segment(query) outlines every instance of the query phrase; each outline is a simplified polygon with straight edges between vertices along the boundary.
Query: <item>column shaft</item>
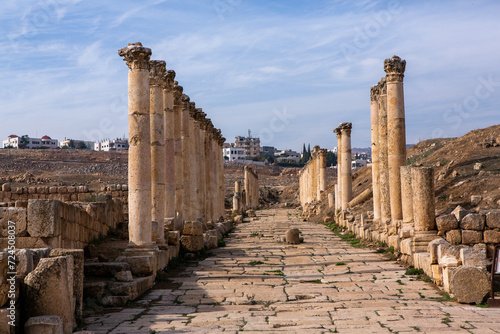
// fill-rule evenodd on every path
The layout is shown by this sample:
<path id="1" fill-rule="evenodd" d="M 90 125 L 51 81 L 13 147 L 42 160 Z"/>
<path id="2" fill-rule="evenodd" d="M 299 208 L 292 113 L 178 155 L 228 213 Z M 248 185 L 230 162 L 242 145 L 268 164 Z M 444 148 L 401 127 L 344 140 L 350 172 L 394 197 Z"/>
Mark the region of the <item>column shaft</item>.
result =
<path id="1" fill-rule="evenodd" d="M 175 132 L 174 128 L 175 118 L 174 107 L 173 80 L 175 76 L 175 72 L 171 71 L 167 71 L 167 75 L 165 79 L 163 90 L 164 112 L 165 160 L 165 181 L 166 185 L 165 198 L 165 218 L 175 218 L 175 192 L 176 188 L 175 179 Z"/>
<path id="2" fill-rule="evenodd" d="M 372 168 L 372 177 L 373 199 L 373 203 L 374 219 L 379 220 L 381 216 L 380 211 L 380 186 L 379 163 L 379 121 L 378 102 L 378 98 L 379 92 L 378 85 L 376 85 L 371 87 L 371 102 L 370 106 L 371 116 L 371 146 Z"/>
<path id="3" fill-rule="evenodd" d="M 413 167 L 411 170 L 411 179 L 413 194 L 413 205 L 414 225 L 415 231 L 429 231 L 435 229 L 435 215 L 434 182 L 433 167 Z"/>
<path id="4" fill-rule="evenodd" d="M 379 84 L 378 113 L 379 112 L 379 181 L 380 211 L 381 218 L 384 224 L 390 221 L 391 217 L 389 183 L 388 160 L 387 139 L 387 112 L 386 105 L 387 99 L 385 78 L 382 78 Z"/>
<path id="5" fill-rule="evenodd" d="M 342 136 L 341 142 L 342 146 L 341 154 L 342 158 L 342 208 L 346 210 L 349 202 L 352 198 L 352 187 L 351 148 L 351 133 L 352 123 L 343 123 L 339 126 Z"/>
<path id="6" fill-rule="evenodd" d="M 401 178 L 401 183 L 402 205 L 402 212 L 403 218 L 402 218 L 404 222 L 409 222 L 413 221 L 413 198 L 412 193 L 411 170 L 412 166 L 403 166 L 400 168 Z"/>

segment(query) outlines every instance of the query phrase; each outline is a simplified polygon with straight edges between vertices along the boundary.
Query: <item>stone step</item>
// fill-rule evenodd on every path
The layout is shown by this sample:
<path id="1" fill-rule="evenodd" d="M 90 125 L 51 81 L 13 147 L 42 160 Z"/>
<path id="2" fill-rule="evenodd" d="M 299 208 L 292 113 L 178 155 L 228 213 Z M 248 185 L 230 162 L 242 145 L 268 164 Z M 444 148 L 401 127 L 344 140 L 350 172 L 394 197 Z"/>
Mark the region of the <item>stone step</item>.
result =
<path id="1" fill-rule="evenodd" d="M 84 272 L 85 276 L 112 277 L 118 272 L 130 270 L 130 264 L 126 262 L 98 262 L 94 263 L 84 263 Z"/>
<path id="2" fill-rule="evenodd" d="M 154 284 L 154 278 L 151 274 L 151 276 L 140 277 L 134 278 L 133 282 L 113 282 L 109 283 L 109 288 L 113 296 L 128 296 L 130 300 L 136 299 L 150 289 Z"/>

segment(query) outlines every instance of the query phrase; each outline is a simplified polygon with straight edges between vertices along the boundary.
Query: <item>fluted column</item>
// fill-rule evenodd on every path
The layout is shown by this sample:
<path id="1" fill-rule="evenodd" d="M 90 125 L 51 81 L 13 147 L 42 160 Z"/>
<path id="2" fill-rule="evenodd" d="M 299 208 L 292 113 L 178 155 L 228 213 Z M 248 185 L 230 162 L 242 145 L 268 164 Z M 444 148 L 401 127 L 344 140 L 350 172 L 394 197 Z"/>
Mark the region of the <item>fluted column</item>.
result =
<path id="1" fill-rule="evenodd" d="M 342 154 L 341 150 L 342 142 L 342 137 L 341 132 L 339 128 L 337 128 L 332 131 L 336 134 L 337 140 L 337 195 L 339 200 L 337 206 L 337 210 L 343 210 L 342 203 L 342 176 L 341 178 L 342 172 Z"/>
<path id="2" fill-rule="evenodd" d="M 413 205 L 414 227 L 415 231 L 430 231 L 435 229 L 435 213 L 434 190 L 434 175 L 432 167 L 411 167 L 411 180 L 413 193 L 412 195 Z"/>
<path id="3" fill-rule="evenodd" d="M 383 223 L 382 226 L 385 226 L 391 219 L 391 208 L 390 203 L 389 182 L 388 159 L 387 114 L 386 104 L 387 100 L 386 85 L 386 80 L 384 76 L 378 84 L 379 88 L 378 106 L 379 118 L 379 183 L 380 211 L 381 219 Z"/>
<path id="4" fill-rule="evenodd" d="M 176 188 L 175 179 L 175 124 L 174 101 L 174 84 L 175 72 L 169 69 L 163 79 L 163 90 L 164 112 L 164 127 L 165 149 L 165 184 L 166 182 L 165 191 L 165 218 L 170 219 L 175 218 L 175 192 Z"/>
<path id="5" fill-rule="evenodd" d="M 352 123 L 341 123 L 339 127 L 342 137 L 341 141 L 342 173 L 342 206 L 344 210 L 347 209 L 349 201 L 352 199 L 352 187 L 351 148 L 351 135 Z"/>
<path id="6" fill-rule="evenodd" d="M 379 220 L 381 216 L 380 213 L 380 186 L 379 163 L 379 120 L 378 105 L 379 89 L 378 85 L 376 85 L 371 87 L 370 95 L 371 101 L 370 105 L 371 117 L 371 146 L 372 168 L 372 181 L 373 199 L 373 203 L 374 219 Z"/>
<path id="7" fill-rule="evenodd" d="M 131 247 L 149 248 L 153 246 L 152 240 L 151 207 L 151 159 L 150 136 L 150 99 L 149 64 L 151 53 L 151 49 L 143 47 L 141 43 L 135 43 L 119 50 L 119 55 L 123 57 L 130 69 L 128 76 L 128 115 L 129 129 L 128 174 L 129 197 L 128 201 L 129 213 L 129 242 Z"/>
<path id="8" fill-rule="evenodd" d="M 153 240 L 160 244 L 165 244 L 164 231 L 165 205 L 165 154 L 164 121 L 164 111 L 162 81 L 166 70 L 166 65 L 165 61 L 157 60 L 152 60 L 150 63 L 150 118 L 151 158 L 151 180 L 152 202 L 152 220 L 158 223 L 156 226 L 158 230 L 152 235 L 157 235 L 157 240 Z"/>
<path id="9" fill-rule="evenodd" d="M 184 202 L 183 194 L 184 192 L 183 185 L 183 174 L 184 176 L 183 167 L 182 134 L 182 97 L 183 87 L 174 82 L 174 88 L 173 92 L 174 96 L 174 152 L 175 157 L 174 161 L 175 175 L 175 206 L 176 216 L 179 215 L 184 220 L 183 212 Z"/>
<path id="10" fill-rule="evenodd" d="M 387 97 L 388 160 L 389 174 L 390 204 L 391 202 L 391 216 L 393 220 L 402 220 L 401 188 L 400 167 L 405 165 L 406 161 L 405 115 L 404 104 L 403 80 L 406 61 L 394 55 L 393 57 L 384 61 L 384 70 L 386 73 Z"/>

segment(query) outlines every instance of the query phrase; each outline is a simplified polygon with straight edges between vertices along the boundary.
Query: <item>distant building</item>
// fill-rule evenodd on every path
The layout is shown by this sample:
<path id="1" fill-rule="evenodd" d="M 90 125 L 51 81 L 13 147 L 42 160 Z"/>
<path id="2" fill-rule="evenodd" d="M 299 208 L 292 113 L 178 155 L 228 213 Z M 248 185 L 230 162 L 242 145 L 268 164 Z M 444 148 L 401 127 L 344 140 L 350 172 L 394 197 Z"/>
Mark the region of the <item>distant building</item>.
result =
<path id="1" fill-rule="evenodd" d="M 277 150 L 274 154 L 276 156 L 281 157 L 279 156 L 290 157 L 295 157 L 299 159 L 301 158 L 301 154 L 297 152 L 290 149 L 286 149 L 284 150 L 280 150 L 282 151 Z"/>
<path id="2" fill-rule="evenodd" d="M 90 149 L 94 149 L 95 145 L 95 142 L 91 141 L 78 140 L 70 139 L 65 138 L 64 140 L 59 143 L 59 147 L 64 148 L 79 148 L 84 149 L 82 148 Z M 71 147 L 72 143 L 75 146 Z M 82 146 L 85 145 L 85 147 Z"/>
<path id="3" fill-rule="evenodd" d="M 32 138 L 27 136 L 23 137 L 20 137 L 16 135 L 10 135 L 7 140 L 3 140 L 3 148 L 26 148 L 30 149 L 41 148 L 48 148 L 53 149 L 58 147 L 58 139 L 52 139 L 46 135 L 41 138 Z"/>
<path id="4" fill-rule="evenodd" d="M 351 163 L 353 169 L 355 169 L 367 166 L 367 161 L 363 159 L 359 159 L 357 160 L 353 160 Z"/>
<path id="5" fill-rule="evenodd" d="M 97 151 L 127 151 L 129 147 L 129 144 L 127 139 L 119 139 L 109 140 L 110 139 L 94 143 L 94 150 Z"/>
<path id="6" fill-rule="evenodd" d="M 225 147 L 227 148 L 223 148 L 223 154 L 225 159 L 229 161 L 237 161 L 235 162 L 241 161 L 241 162 L 245 161 L 246 157 L 245 151 L 243 148 L 235 147 Z"/>
<path id="7" fill-rule="evenodd" d="M 262 146 L 260 150 L 260 155 L 263 156 L 269 155 L 274 156 L 276 150 L 275 147 L 269 146 Z"/>
<path id="8" fill-rule="evenodd" d="M 276 162 L 281 163 L 299 163 L 300 159 L 300 154 L 299 157 L 295 156 L 281 156 L 276 158 Z"/>
<path id="9" fill-rule="evenodd" d="M 239 148 L 243 148 L 245 151 L 245 155 L 248 157 L 258 157 L 260 154 L 260 138 L 254 138 L 251 136 L 251 132 L 252 131 L 248 130 L 248 135 L 247 137 L 243 137 L 241 136 L 235 137 L 235 141 L 234 146 Z"/>

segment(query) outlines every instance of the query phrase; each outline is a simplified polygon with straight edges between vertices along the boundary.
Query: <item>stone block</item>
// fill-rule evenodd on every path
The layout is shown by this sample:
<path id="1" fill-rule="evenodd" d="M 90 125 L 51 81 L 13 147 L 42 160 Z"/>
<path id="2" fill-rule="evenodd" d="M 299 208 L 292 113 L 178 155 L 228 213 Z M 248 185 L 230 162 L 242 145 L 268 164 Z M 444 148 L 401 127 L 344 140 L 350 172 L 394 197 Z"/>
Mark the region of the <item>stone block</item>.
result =
<path id="1" fill-rule="evenodd" d="M 454 229 L 456 230 L 451 230 L 446 232 L 446 239 L 449 243 L 453 245 L 457 245 L 461 243 L 462 241 L 462 234 L 460 229 Z"/>
<path id="2" fill-rule="evenodd" d="M 243 215 L 238 215 L 234 217 L 234 223 L 237 224 L 243 223 Z"/>
<path id="3" fill-rule="evenodd" d="M 435 283 L 436 284 L 441 286 L 442 284 L 443 286 L 443 269 L 440 265 L 436 264 L 432 264 L 431 266 L 432 278 Z"/>
<path id="4" fill-rule="evenodd" d="M 183 227 L 182 234 L 188 236 L 203 236 L 203 226 L 201 222 L 197 221 L 185 221 Z"/>
<path id="5" fill-rule="evenodd" d="M 27 213 L 25 208 L 19 207 L 0 207 L 0 229 L 1 233 L 0 236 L 5 237 L 9 235 L 9 226 L 15 226 L 15 236 L 22 237 L 27 236 Z M 16 225 L 9 224 L 9 221 L 13 222 Z"/>
<path id="6" fill-rule="evenodd" d="M 443 287 L 445 291 L 446 292 L 450 293 L 450 282 L 453 277 L 454 273 L 457 269 L 459 267 L 446 267 L 442 269 L 443 277 Z"/>
<path id="7" fill-rule="evenodd" d="M 171 245 L 179 245 L 180 241 L 180 231 L 169 231 L 168 238 L 168 244 Z"/>
<path id="8" fill-rule="evenodd" d="M 471 230 L 480 231 L 484 230 L 485 224 L 485 216 L 480 214 L 470 213 L 469 213 L 461 220 L 460 224 L 460 228 L 466 230 Z"/>
<path id="9" fill-rule="evenodd" d="M 446 240 L 442 239 L 434 239 L 429 243 L 428 248 L 427 248 L 430 255 L 430 258 L 431 264 L 437 264 L 438 262 L 438 246 L 442 244 L 446 245 L 450 245 L 449 244 Z"/>
<path id="10" fill-rule="evenodd" d="M 460 249 L 460 258 L 463 265 L 468 265 L 472 266 L 479 267 L 486 270 L 487 260 L 486 248 L 477 248 L 465 247 Z"/>
<path id="11" fill-rule="evenodd" d="M 73 261 L 72 256 L 66 256 L 62 257 L 46 258 L 41 260 L 37 267 L 24 278 L 26 300 L 31 301 L 25 305 L 27 317 L 47 315 L 57 315 L 63 319 L 63 334 L 71 334 L 73 329 L 74 300 L 73 299 Z"/>
<path id="12" fill-rule="evenodd" d="M 401 246 L 401 253 L 409 255 L 412 255 L 412 238 L 405 238 L 407 239 L 403 239 L 400 244 Z"/>
<path id="13" fill-rule="evenodd" d="M 34 269 L 33 256 L 33 252 L 29 249 L 17 249 L 15 253 L 16 257 L 16 259 L 18 262 L 16 268 L 17 274 L 23 276 L 27 275 L 30 272 Z"/>
<path id="14" fill-rule="evenodd" d="M 395 251 L 399 251 L 400 249 L 400 243 L 401 241 L 398 235 L 390 235 L 392 236 L 388 236 L 388 246 L 393 248 Z"/>
<path id="15" fill-rule="evenodd" d="M 500 228 L 500 210 L 493 210 L 486 213 L 486 226 L 493 229 L 494 228 Z"/>
<path id="16" fill-rule="evenodd" d="M 46 315 L 44 316 L 38 316 L 32 317 L 28 319 L 24 326 L 24 334 L 61 334 L 65 333 L 63 330 L 63 320 L 60 316 L 52 315 Z"/>
<path id="17" fill-rule="evenodd" d="M 153 275 L 156 271 L 156 265 L 154 255 L 138 255 L 134 256 L 132 255 L 128 256 L 121 256 L 116 259 L 117 262 L 127 262 L 130 266 L 130 270 L 133 275 L 140 276 L 146 276 Z"/>
<path id="18" fill-rule="evenodd" d="M 453 216 L 454 214 L 456 218 L 459 222 L 468 214 L 469 214 L 469 211 L 463 208 L 462 206 L 458 205 L 452 212 Z"/>
<path id="19" fill-rule="evenodd" d="M 500 231 L 492 230 L 485 230 L 484 233 L 484 242 L 487 243 L 493 243 L 495 244 L 500 243 Z"/>
<path id="20" fill-rule="evenodd" d="M 285 239 L 287 244 L 299 244 L 300 242 L 300 232 L 298 228 L 291 228 L 293 229 L 289 229 L 286 233 Z"/>
<path id="21" fill-rule="evenodd" d="M 76 324 L 78 321 L 82 320 L 83 310 L 83 295 L 84 273 L 84 253 L 83 249 L 65 249 L 57 248 L 51 250 L 49 255 L 50 257 L 71 256 L 73 260 L 73 292 L 75 304 L 75 318 L 74 320 Z"/>
<path id="22" fill-rule="evenodd" d="M 465 265 L 456 269 L 450 281 L 450 291 L 456 298 L 459 303 L 473 303 L 480 304 L 483 300 L 490 290 L 490 281 L 488 272 L 486 270 L 472 266 Z"/>
<path id="23" fill-rule="evenodd" d="M 1 307 L 7 303 L 9 299 L 8 296 L 10 285 L 7 280 L 6 274 L 9 270 L 8 269 L 8 253 L 6 252 L 0 252 L 0 307 Z"/>
<path id="24" fill-rule="evenodd" d="M 154 285 L 154 279 L 152 275 L 148 276 L 135 278 L 132 282 L 113 282 L 108 285 L 109 289 L 113 295 L 118 296 L 127 296 L 131 300 L 135 299 L 141 295 L 149 289 Z"/>
<path id="25" fill-rule="evenodd" d="M 10 311 L 6 308 L 0 308 L 0 333 L 3 334 L 15 334 L 15 330 L 19 325 L 20 327 L 19 320 L 20 317 L 16 317 L 16 326 L 12 326 L 8 323 L 12 320 L 8 317 L 10 316 Z"/>
<path id="26" fill-rule="evenodd" d="M 60 212 L 60 201 L 56 200 L 29 200 L 27 213 L 28 215 L 28 222 L 27 231 L 31 237 L 53 237 L 61 235 Z"/>
<path id="27" fill-rule="evenodd" d="M 181 243 L 182 247 L 191 252 L 196 252 L 201 250 L 204 246 L 204 240 L 203 235 L 199 236 L 189 235 L 182 235 L 181 238 Z"/>
<path id="28" fill-rule="evenodd" d="M 477 205 L 481 202 L 482 198 L 482 196 L 478 195 L 471 195 L 471 200 L 470 198 L 471 205 L 475 206 Z"/>
<path id="29" fill-rule="evenodd" d="M 482 243 L 483 241 L 483 233 L 482 231 L 468 230 L 462 230 L 462 244 L 473 244 Z"/>
<path id="30" fill-rule="evenodd" d="M 458 227 L 458 220 L 457 220 L 455 215 L 453 214 L 445 214 L 447 215 L 443 215 L 436 217 L 436 225 L 438 230 L 441 231 L 447 231 L 455 229 L 459 228 Z"/>
<path id="31" fill-rule="evenodd" d="M 210 230 L 205 233 L 204 234 L 204 242 L 205 248 L 210 249 L 217 248 L 218 246 L 218 235 L 216 231 L 214 230 Z"/>
<path id="32" fill-rule="evenodd" d="M 449 255 L 445 255 L 439 259 L 439 265 L 444 268 L 451 267 L 458 267 L 458 260 L 456 257 Z"/>
<path id="33" fill-rule="evenodd" d="M 133 281 L 133 277 L 131 271 L 127 270 L 125 271 L 121 271 L 116 273 L 114 277 L 117 281 L 122 282 L 129 282 Z"/>

